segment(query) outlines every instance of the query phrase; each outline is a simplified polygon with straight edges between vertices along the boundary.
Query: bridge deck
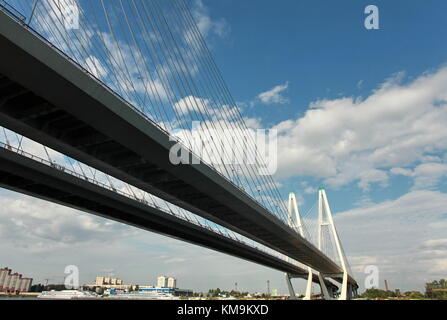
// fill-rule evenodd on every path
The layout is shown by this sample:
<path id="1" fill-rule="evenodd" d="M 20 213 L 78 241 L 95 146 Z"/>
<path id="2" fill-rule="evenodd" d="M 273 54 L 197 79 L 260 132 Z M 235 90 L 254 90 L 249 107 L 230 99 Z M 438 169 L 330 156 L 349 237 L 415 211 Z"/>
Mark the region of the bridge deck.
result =
<path id="1" fill-rule="evenodd" d="M 0 13 L 0 124 L 8 128 L 137 187 L 252 239 L 324 273 L 337 274 L 341 272 L 341 268 L 310 243 L 269 212 L 257 202 L 206 164 L 174 166 L 169 161 L 169 151 L 173 144 L 167 134 L 106 87 L 43 40 L 4 13 Z"/>
<path id="2" fill-rule="evenodd" d="M 62 168 L 43 163 L 4 147 L 0 146 L 0 186 L 5 188 L 100 216 L 187 242 L 211 249 L 284 272 L 294 274 L 302 278 L 307 278 L 306 270 L 296 266 L 277 257 L 210 230 L 174 216 L 162 210 L 112 191 L 102 186 L 73 175 Z M 314 282 L 318 283 L 318 277 L 314 274 Z"/>

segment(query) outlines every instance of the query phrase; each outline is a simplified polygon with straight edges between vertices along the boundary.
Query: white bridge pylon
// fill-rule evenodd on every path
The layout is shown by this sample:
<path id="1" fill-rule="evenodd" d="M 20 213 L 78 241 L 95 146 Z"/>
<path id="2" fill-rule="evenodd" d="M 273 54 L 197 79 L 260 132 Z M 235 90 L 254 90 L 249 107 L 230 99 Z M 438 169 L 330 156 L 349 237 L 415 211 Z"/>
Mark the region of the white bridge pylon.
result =
<path id="1" fill-rule="evenodd" d="M 302 222 L 300 213 L 299 208 L 297 204 L 296 197 L 294 193 L 289 193 L 288 214 L 288 222 L 289 226 L 293 228 L 295 227 L 300 235 L 305 238 L 304 228 Z M 305 296 L 302 300 L 311 300 L 312 294 L 313 274 L 312 269 L 308 266 L 308 276 Z M 289 274 L 286 274 L 286 280 L 288 287 L 290 295 L 290 300 L 297 300 L 295 292 L 292 285 L 291 280 L 293 276 Z M 293 223 L 293 219 L 295 219 L 295 224 Z"/>
<path id="2" fill-rule="evenodd" d="M 335 242 L 335 244 L 343 273 L 339 275 L 343 278 L 341 292 L 337 300 L 346 300 L 352 297 L 348 290 L 350 286 L 348 283 L 348 270 L 346 257 L 342 248 L 340 239 L 335 226 L 325 190 L 322 187 L 318 192 L 318 249 L 322 251 L 323 235 L 323 227 L 329 227 Z M 295 228 L 302 237 L 305 238 L 304 228 L 294 192 L 289 194 L 288 211 L 288 223 L 290 227 Z M 320 284 L 321 292 L 322 295 L 325 300 L 335 300 L 334 293 L 329 291 L 325 283 L 325 275 L 320 272 L 317 272 Z M 308 266 L 308 275 L 305 295 L 303 300 L 311 300 L 312 294 L 313 274 L 312 269 Z M 297 300 L 296 295 L 291 280 L 294 276 L 286 273 L 286 278 L 291 300 Z"/>

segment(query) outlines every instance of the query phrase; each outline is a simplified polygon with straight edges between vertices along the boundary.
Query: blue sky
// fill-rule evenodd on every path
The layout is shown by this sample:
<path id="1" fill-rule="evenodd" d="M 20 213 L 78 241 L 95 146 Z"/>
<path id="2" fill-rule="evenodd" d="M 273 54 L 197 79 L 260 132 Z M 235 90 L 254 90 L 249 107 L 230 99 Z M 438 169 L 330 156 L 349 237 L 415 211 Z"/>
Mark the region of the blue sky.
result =
<path id="1" fill-rule="evenodd" d="M 290 83 L 285 94 L 291 103 L 278 105 L 272 104 L 266 105 L 260 104 L 244 110 L 246 116 L 260 118 L 263 126 L 270 127 L 282 121 L 303 116 L 310 103 L 319 99 L 335 99 L 341 97 L 368 97 L 385 79 L 403 70 L 406 74 L 405 83 L 427 71 L 434 70 L 446 63 L 447 44 L 444 40 L 446 23 L 443 14 L 447 8 L 447 4 L 437 0 L 428 1 L 374 1 L 380 10 L 380 30 L 371 31 L 365 29 L 363 23 L 366 16 L 362 11 L 371 1 L 280 1 L 273 6 L 270 1 L 256 1 L 256 5 L 248 1 L 208 1 L 209 10 L 225 17 L 230 34 L 222 39 L 211 39 L 214 54 L 229 86 L 237 101 L 251 101 L 260 93 L 281 84 Z M 377 201 L 400 195 L 406 192 L 409 185 L 408 179 L 395 179 L 386 193 L 379 190 L 371 190 L 370 195 Z M 332 197 L 340 211 L 347 209 L 363 194 L 354 188 L 349 188 Z M 350 200 L 342 196 L 349 192 Z M 289 182 L 293 186 L 297 179 Z"/>
<path id="2" fill-rule="evenodd" d="M 233 93 L 239 99 L 248 100 L 260 92 L 287 80 L 291 82 L 289 94 L 293 104 L 279 113 L 272 108 L 258 109 L 254 112 L 269 112 L 267 118 L 277 122 L 298 114 L 302 114 L 309 103 L 320 97 L 335 97 L 342 92 L 348 95 L 366 95 L 387 77 L 396 72 L 404 70 L 410 75 L 414 76 L 445 63 L 444 16 L 446 4 L 441 1 L 421 1 L 375 1 L 381 12 L 381 30 L 369 31 L 364 28 L 363 22 L 366 15 L 362 13 L 369 1 L 281 1 L 272 6 L 270 1 L 221 1 L 208 1 L 212 12 L 221 13 L 228 23 L 231 34 L 222 41 L 212 41 L 215 56 Z M 361 89 L 356 87 L 359 80 L 365 81 Z"/>
<path id="3" fill-rule="evenodd" d="M 285 0 L 275 1 L 191 0 L 195 16 L 230 90 L 250 126 L 280 130 L 279 169 L 277 177 L 284 199 L 291 190 L 298 194 L 303 213 L 315 204 L 317 187 L 326 187 L 341 237 L 357 278 L 362 286 L 365 265 L 377 265 L 381 271 L 381 287 L 386 277 L 394 288 L 422 289 L 424 282 L 443 277 L 447 268 L 447 185 L 445 181 L 447 174 L 447 44 L 445 40 L 447 2 L 441 0 L 387 1 L 307 1 Z M 201 290 L 217 286 L 231 289 L 233 283 L 250 290 L 264 290 L 265 283 L 259 279 L 271 280 L 273 287 L 285 292 L 283 274 L 203 249 L 155 235 L 142 232 L 81 213 L 1 190 L 2 211 L 0 227 L 5 238 L 13 230 L 19 234 L 12 242 L 0 244 L 0 254 L 10 256 L 10 266 L 25 274 L 32 263 L 38 280 L 61 273 L 68 260 L 80 266 L 82 279 L 88 283 L 98 273 L 116 274 L 129 282 L 154 281 L 159 273 L 178 275 L 183 286 Z M 376 4 L 380 10 L 380 30 L 365 30 L 363 9 L 370 4 Z M 97 232 L 98 238 L 85 236 L 89 230 Z M 23 229 L 38 223 L 43 226 L 34 230 Z M 64 234 L 70 235 L 70 241 L 65 241 Z M 29 208 L 36 208 L 34 213 L 28 214 Z M 12 211 L 16 213 L 14 219 L 8 214 Z"/>

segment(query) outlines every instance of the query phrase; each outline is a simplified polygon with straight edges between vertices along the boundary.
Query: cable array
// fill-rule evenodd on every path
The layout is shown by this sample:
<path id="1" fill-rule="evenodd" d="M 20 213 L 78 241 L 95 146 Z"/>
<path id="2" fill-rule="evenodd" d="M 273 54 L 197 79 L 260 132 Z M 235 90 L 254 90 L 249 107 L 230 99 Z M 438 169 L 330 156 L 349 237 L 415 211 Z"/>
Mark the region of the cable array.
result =
<path id="1" fill-rule="evenodd" d="M 271 174 L 267 170 L 264 156 L 255 141 L 255 130 L 247 127 L 240 110 L 228 89 L 207 45 L 199 30 L 189 7 L 184 0 L 163 1 L 157 0 L 146 1 L 140 0 L 78 0 L 15 0 L 17 7 L 28 17 L 27 24 L 85 69 L 95 78 L 111 89 L 190 150 L 195 153 L 199 150 L 199 158 L 257 201 L 284 223 L 287 219 L 287 210 Z M 77 19 L 73 21 L 73 4 L 78 12 Z"/>

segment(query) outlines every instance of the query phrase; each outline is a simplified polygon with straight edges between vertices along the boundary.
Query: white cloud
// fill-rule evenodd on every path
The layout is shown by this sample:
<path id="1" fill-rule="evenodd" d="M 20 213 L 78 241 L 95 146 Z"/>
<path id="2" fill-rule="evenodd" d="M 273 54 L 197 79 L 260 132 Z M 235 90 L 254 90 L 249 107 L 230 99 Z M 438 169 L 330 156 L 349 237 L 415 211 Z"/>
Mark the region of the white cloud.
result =
<path id="1" fill-rule="evenodd" d="M 174 258 L 170 258 L 166 260 L 165 259 L 165 263 L 183 263 L 189 260 L 185 258 L 172 257 Z"/>
<path id="2" fill-rule="evenodd" d="M 246 125 L 249 129 L 261 129 L 262 127 L 261 121 L 263 121 L 259 118 L 244 118 L 244 121 Z"/>
<path id="3" fill-rule="evenodd" d="M 94 56 L 90 56 L 85 60 L 84 67 L 88 70 L 97 78 L 100 79 L 106 76 L 107 75 L 107 71 L 103 65 L 100 60 L 99 60 Z"/>
<path id="4" fill-rule="evenodd" d="M 446 223 L 447 213 L 447 194 L 434 191 L 413 191 L 397 199 L 374 204 L 340 213 L 335 215 L 334 219 L 353 270 L 358 280 L 362 286 L 366 275 L 362 273 L 366 266 L 371 264 L 379 266 L 381 286 L 384 279 L 388 280 L 394 288 L 399 288 L 406 290 L 417 288 L 422 289 L 424 283 L 444 276 L 447 257 L 447 250 L 445 234 L 445 229 L 438 225 Z"/>
<path id="5" fill-rule="evenodd" d="M 30 253 L 51 252 L 58 249 L 71 248 L 75 246 L 104 242 L 117 237 L 131 235 L 134 231 L 124 227 L 123 225 L 112 221 L 99 218 L 92 215 L 81 214 L 72 209 L 47 202 L 26 196 L 12 196 L 8 193 L 7 195 L 0 195 L 0 202 L 2 210 L 0 210 L 0 242 L 9 243 L 14 252 L 23 254 Z"/>
<path id="6" fill-rule="evenodd" d="M 316 194 L 317 190 L 316 188 L 309 186 L 305 188 L 304 193 L 307 194 Z"/>
<path id="7" fill-rule="evenodd" d="M 76 29 L 79 27 L 79 17 L 81 9 L 76 0 L 60 0 L 56 1 L 52 0 L 44 0 L 41 4 L 43 11 L 48 16 L 43 19 L 51 19 L 54 27 L 55 23 L 56 24 L 65 29 L 69 30 L 73 28 Z M 50 29 L 51 24 L 46 28 Z M 40 9 L 37 6 L 36 9 Z"/>
<path id="8" fill-rule="evenodd" d="M 199 112 L 197 113 L 202 113 L 206 114 L 207 111 L 211 109 L 210 104 L 210 100 L 206 99 L 203 99 L 192 96 L 188 96 L 180 100 L 176 103 L 173 106 L 176 111 L 181 115 L 187 115 L 190 113 Z"/>
<path id="9" fill-rule="evenodd" d="M 429 240 L 422 243 L 422 246 L 425 246 L 429 248 L 437 248 L 447 250 L 447 238 L 442 238 L 444 239 L 439 239 Z"/>
<path id="10" fill-rule="evenodd" d="M 280 123 L 273 128 L 279 131 L 279 166 L 278 177 L 283 178 L 299 175 L 308 175 L 324 179 L 324 183 L 336 187 L 357 181 L 360 188 L 367 190 L 372 184 L 377 183 L 382 187 L 387 186 L 390 169 L 416 165 L 428 161 L 437 153 L 445 153 L 447 146 L 447 80 L 447 68 L 441 68 L 436 72 L 423 75 L 408 84 L 400 84 L 402 74 L 395 75 L 384 83 L 365 100 L 345 97 L 340 99 L 315 101 L 309 107 L 304 116 L 295 120 L 288 120 Z"/>
<path id="11" fill-rule="evenodd" d="M 262 103 L 267 104 L 284 104 L 289 103 L 289 99 L 284 96 L 283 93 L 287 90 L 289 86 L 289 85 L 288 81 L 284 84 L 276 86 L 269 90 L 258 95 L 258 98 Z"/>
<path id="12" fill-rule="evenodd" d="M 240 111 L 238 107 L 232 107 L 227 105 L 217 104 L 210 99 L 200 98 L 193 96 L 188 96 L 175 103 L 173 107 L 181 117 L 183 117 L 192 121 L 212 121 L 216 122 L 221 121 L 233 122 L 237 120 L 240 115 Z M 217 127 L 221 126 L 226 128 L 229 125 L 225 123 L 213 123 L 210 127 Z M 252 120 L 251 125 L 257 125 Z"/>
<path id="13" fill-rule="evenodd" d="M 195 0 L 194 5 L 192 12 L 199 30 L 204 37 L 206 37 L 211 34 L 214 34 L 220 37 L 225 37 L 230 31 L 229 26 L 225 19 L 221 18 L 216 20 L 211 18 L 208 8 L 204 4 L 202 0 Z"/>
<path id="14" fill-rule="evenodd" d="M 447 176 L 447 164 L 439 163 L 424 163 L 417 166 L 414 170 L 401 168 L 392 168 L 391 171 L 393 174 L 406 176 L 414 178 L 414 189 L 427 189 L 435 187 L 438 183 L 442 177 Z"/>
<path id="15" fill-rule="evenodd" d="M 381 170 L 374 169 L 370 169 L 361 173 L 359 176 L 360 182 L 359 180 L 358 185 L 362 190 L 367 191 L 369 191 L 371 183 L 380 183 L 382 187 L 386 187 L 388 184 L 388 175 L 385 171 Z"/>

